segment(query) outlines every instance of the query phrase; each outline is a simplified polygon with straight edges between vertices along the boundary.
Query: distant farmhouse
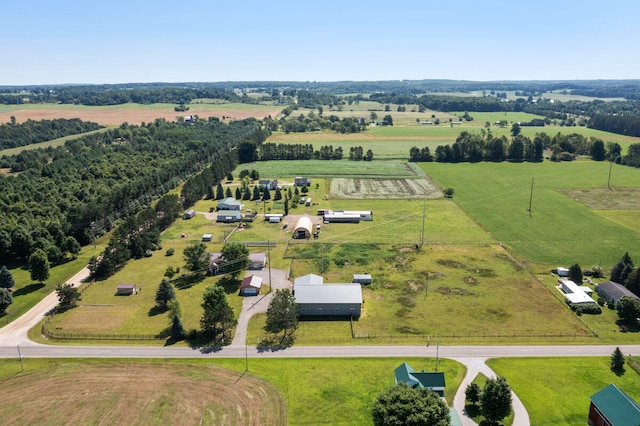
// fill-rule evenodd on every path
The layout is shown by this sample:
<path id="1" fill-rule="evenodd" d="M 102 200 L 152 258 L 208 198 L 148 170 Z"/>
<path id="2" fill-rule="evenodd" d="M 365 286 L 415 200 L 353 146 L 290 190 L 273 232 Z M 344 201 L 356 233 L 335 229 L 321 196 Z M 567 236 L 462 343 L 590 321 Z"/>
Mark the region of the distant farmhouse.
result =
<path id="1" fill-rule="evenodd" d="M 274 190 L 278 188 L 278 180 L 276 179 L 272 180 L 266 179 L 260 179 L 259 181 L 259 185 L 266 188 L 270 190 Z"/>
<path id="2" fill-rule="evenodd" d="M 593 304 L 597 303 L 586 293 L 591 290 L 585 287 L 579 286 L 570 280 L 559 279 L 558 281 L 564 294 L 566 301 L 571 304 Z"/>
<path id="3" fill-rule="evenodd" d="M 322 277 L 311 274 L 294 280 L 293 293 L 299 308 L 299 316 L 304 317 L 343 317 L 360 318 L 362 306 L 363 301 L 361 285 L 356 283 L 344 284 L 324 284 Z"/>
<path id="4" fill-rule="evenodd" d="M 444 396 L 445 382 L 444 372 L 425 372 L 424 370 L 421 372 L 417 372 L 408 364 L 405 362 L 395 369 L 395 383 L 405 383 L 412 388 L 426 388 L 438 393 L 438 395 L 442 397 Z"/>
<path id="5" fill-rule="evenodd" d="M 294 181 L 294 185 L 297 186 L 310 186 L 311 184 L 311 180 L 310 178 L 302 177 L 295 177 Z"/>

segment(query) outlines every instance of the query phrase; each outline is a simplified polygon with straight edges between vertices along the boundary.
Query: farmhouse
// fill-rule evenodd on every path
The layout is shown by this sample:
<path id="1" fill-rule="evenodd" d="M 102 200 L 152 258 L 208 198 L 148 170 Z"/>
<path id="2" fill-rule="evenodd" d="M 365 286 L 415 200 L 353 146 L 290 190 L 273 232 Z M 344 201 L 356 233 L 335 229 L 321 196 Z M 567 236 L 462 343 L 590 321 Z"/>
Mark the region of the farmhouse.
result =
<path id="1" fill-rule="evenodd" d="M 295 292 L 294 296 L 299 308 L 299 314 L 301 317 L 318 316 L 326 317 L 337 316 L 359 318 L 361 314 L 361 308 L 363 303 L 361 285 L 359 284 L 325 284 L 323 285 L 299 285 L 295 288 Z"/>
<path id="2" fill-rule="evenodd" d="M 207 273 L 210 275 L 215 275 L 219 273 L 219 269 L 220 265 L 222 262 L 222 257 L 220 252 L 212 252 L 214 253 L 210 253 L 210 256 L 209 265 L 207 269 Z"/>
<path id="3" fill-rule="evenodd" d="M 248 257 L 249 259 L 248 269 L 255 270 L 259 270 L 263 269 L 266 263 L 266 257 L 265 253 L 250 253 Z"/>
<path id="4" fill-rule="evenodd" d="M 278 180 L 276 179 L 272 180 L 266 179 L 260 179 L 259 181 L 259 185 L 269 189 L 269 190 L 273 190 L 277 189 L 278 185 Z"/>
<path id="5" fill-rule="evenodd" d="M 301 216 L 297 221 L 294 228 L 293 234 L 293 238 L 298 239 L 308 239 L 311 237 L 313 230 L 313 224 L 309 216 Z"/>
<path id="6" fill-rule="evenodd" d="M 259 294 L 262 283 L 262 278 L 257 276 L 252 275 L 243 279 L 240 288 L 240 296 L 256 296 Z"/>
<path id="7" fill-rule="evenodd" d="M 405 383 L 412 388 L 426 388 L 438 393 L 438 395 L 442 397 L 444 396 L 445 382 L 444 372 L 425 372 L 424 370 L 421 372 L 417 372 L 408 364 L 405 362 L 395 369 L 395 383 Z"/>
<path id="8" fill-rule="evenodd" d="M 120 284 L 117 286 L 117 290 L 116 295 L 133 295 L 137 293 L 136 285 L 134 284 Z"/>
<path id="9" fill-rule="evenodd" d="M 183 219 L 189 219 L 193 218 L 196 214 L 196 212 L 194 209 L 190 209 L 184 212 Z"/>
<path id="10" fill-rule="evenodd" d="M 619 389 L 612 383 L 595 394 L 590 397 L 591 402 L 588 417 L 588 424 L 591 426 L 635 426 L 640 425 L 640 405 L 625 393 Z"/>
<path id="11" fill-rule="evenodd" d="M 558 281 L 565 296 L 566 302 L 573 304 L 595 304 L 596 302 L 579 286 L 572 281 L 568 280 L 560 279 Z"/>
<path id="12" fill-rule="evenodd" d="M 353 277 L 352 281 L 353 283 L 357 283 L 365 285 L 368 285 L 372 283 L 372 278 L 370 274 L 354 274 Z"/>
<path id="13" fill-rule="evenodd" d="M 240 210 L 243 208 L 243 204 L 239 201 L 232 197 L 228 197 L 221 200 L 219 201 L 217 205 L 217 210 Z"/>
<path id="14" fill-rule="evenodd" d="M 241 221 L 242 215 L 239 210 L 218 210 L 216 222 L 228 223 L 232 223 Z"/>
<path id="15" fill-rule="evenodd" d="M 630 297 L 634 299 L 640 300 L 640 298 L 621 284 L 612 281 L 608 281 L 595 286 L 596 293 L 601 297 L 608 302 L 616 304 L 621 297 L 626 296 Z"/>
<path id="16" fill-rule="evenodd" d="M 295 177 L 294 181 L 294 185 L 297 186 L 310 186 L 311 184 L 311 180 L 310 178 L 302 177 Z"/>

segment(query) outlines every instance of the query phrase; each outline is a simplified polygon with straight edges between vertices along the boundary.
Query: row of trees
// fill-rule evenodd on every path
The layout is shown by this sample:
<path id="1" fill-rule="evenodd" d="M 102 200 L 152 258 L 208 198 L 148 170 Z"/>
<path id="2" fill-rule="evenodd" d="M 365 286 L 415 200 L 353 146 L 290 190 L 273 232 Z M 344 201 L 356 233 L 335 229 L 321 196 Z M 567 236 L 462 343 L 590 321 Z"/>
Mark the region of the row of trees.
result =
<path id="1" fill-rule="evenodd" d="M 23 173 L 0 179 L 0 215 L 4 218 L 0 223 L 0 259 L 26 261 L 35 250 L 43 249 L 50 262 L 57 263 L 79 251 L 79 246 L 91 242 L 94 237 L 113 228 L 117 222 L 142 210 L 153 200 L 208 165 L 222 158 L 227 172 L 235 165 L 235 154 L 229 149 L 253 133 L 258 126 L 255 120 L 235 121 L 227 125 L 216 120 L 202 121 L 189 125 L 173 123 L 160 119 L 152 123 L 135 126 L 124 124 L 118 128 L 72 140 L 59 147 L 26 151 L 32 156 L 33 163 L 22 163 L 26 168 Z M 208 186 L 215 183 L 203 173 L 202 178 L 186 181 L 182 194 L 186 203 L 194 202 L 205 194 Z M 16 162 L 20 156 L 13 156 L 8 160 Z"/>
<path id="2" fill-rule="evenodd" d="M 79 134 L 99 129 L 103 127 L 93 122 L 85 122 L 79 119 L 65 119 L 43 120 L 36 121 L 30 119 L 18 125 L 14 116 L 12 116 L 9 123 L 0 125 L 0 150 L 24 146 L 47 141 L 67 136 Z"/>
<path id="3" fill-rule="evenodd" d="M 288 107 L 283 110 L 283 116 L 278 120 L 265 119 L 265 125 L 271 130 L 279 130 L 287 133 L 303 133 L 324 130 L 332 130 L 339 133 L 357 133 L 366 130 L 368 124 L 366 120 L 362 118 L 350 117 L 341 118 L 335 115 L 326 116 L 310 111 L 307 115 L 301 114 L 295 117 L 291 115 L 293 111 L 292 107 Z"/>

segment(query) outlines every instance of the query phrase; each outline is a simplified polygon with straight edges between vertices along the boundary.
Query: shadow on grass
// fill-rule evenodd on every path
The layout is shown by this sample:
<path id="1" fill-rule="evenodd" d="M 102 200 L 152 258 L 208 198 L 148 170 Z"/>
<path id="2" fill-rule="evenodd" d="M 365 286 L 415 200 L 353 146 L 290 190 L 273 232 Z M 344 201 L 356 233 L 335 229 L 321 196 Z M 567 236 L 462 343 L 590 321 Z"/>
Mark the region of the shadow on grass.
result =
<path id="1" fill-rule="evenodd" d="M 162 314 L 168 311 L 168 308 L 164 307 L 154 306 L 149 310 L 148 315 L 150 317 L 156 316 L 157 315 Z"/>
<path id="2" fill-rule="evenodd" d="M 236 294 L 239 292 L 241 281 L 230 277 L 224 277 L 219 280 L 218 285 L 222 286 L 226 294 Z"/>
<path id="3" fill-rule="evenodd" d="M 616 321 L 616 322 L 621 332 L 637 333 L 640 332 L 640 324 L 636 321 L 632 321 L 620 320 L 620 319 Z"/>
<path id="4" fill-rule="evenodd" d="M 271 335 L 273 336 L 263 338 L 257 345 L 257 350 L 259 353 L 270 352 L 275 352 L 284 350 L 288 348 L 292 347 L 295 339 L 293 335 L 289 335 L 283 338 L 275 335 Z"/>
<path id="5" fill-rule="evenodd" d="M 26 295 L 36 291 L 46 286 L 45 285 L 44 283 L 33 283 L 19 289 L 16 290 L 11 294 L 15 297 Z"/>
<path id="6" fill-rule="evenodd" d="M 188 347 L 199 351 L 203 354 L 214 353 L 221 351 L 226 346 L 232 343 L 232 337 L 223 335 L 212 338 L 205 336 L 194 330 L 187 336 Z"/>
<path id="7" fill-rule="evenodd" d="M 180 290 L 188 289 L 204 280 L 204 275 L 200 274 L 192 274 L 188 275 L 183 275 L 174 280 L 173 283 L 176 288 Z"/>
<path id="8" fill-rule="evenodd" d="M 465 407 L 465 411 L 469 417 L 473 419 L 478 420 L 481 414 L 479 405 L 474 404 L 466 404 Z"/>

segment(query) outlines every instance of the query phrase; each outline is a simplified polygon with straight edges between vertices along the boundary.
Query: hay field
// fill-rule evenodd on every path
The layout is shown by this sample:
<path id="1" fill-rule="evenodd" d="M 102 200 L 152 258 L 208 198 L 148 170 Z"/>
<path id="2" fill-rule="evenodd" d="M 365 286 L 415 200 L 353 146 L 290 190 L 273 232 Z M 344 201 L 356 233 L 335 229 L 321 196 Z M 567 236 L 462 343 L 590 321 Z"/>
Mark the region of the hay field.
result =
<path id="1" fill-rule="evenodd" d="M 211 425 L 283 425 L 287 423 L 286 404 L 282 395 L 270 384 L 251 376 L 212 366 L 171 364 L 171 369 L 158 362 L 102 362 L 63 363 L 53 367 L 13 376 L 3 380 L 3 402 L 0 406 L 0 416 L 4 425 L 45 424 L 112 424 L 145 425 L 150 424 Z"/>

